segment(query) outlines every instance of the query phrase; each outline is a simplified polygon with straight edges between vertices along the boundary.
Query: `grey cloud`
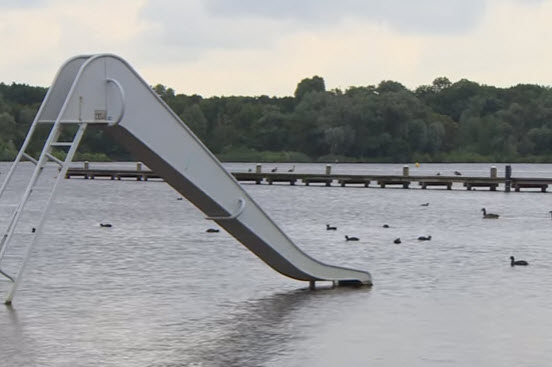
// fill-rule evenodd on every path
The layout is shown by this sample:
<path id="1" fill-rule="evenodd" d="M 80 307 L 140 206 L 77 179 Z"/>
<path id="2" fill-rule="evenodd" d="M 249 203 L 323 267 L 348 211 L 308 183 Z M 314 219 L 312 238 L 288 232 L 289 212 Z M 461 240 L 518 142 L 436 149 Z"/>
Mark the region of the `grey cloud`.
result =
<path id="1" fill-rule="evenodd" d="M 237 1 L 231 0 L 150 0 L 142 10 L 142 17 L 155 25 L 156 32 L 146 35 L 146 40 L 164 48 L 164 52 L 173 53 L 177 59 L 189 59 L 191 55 L 197 55 L 206 50 L 219 48 L 268 48 L 283 35 L 303 31 L 311 31 L 330 30 L 346 20 L 361 22 L 383 24 L 399 32 L 411 34 L 456 34 L 471 31 L 478 23 L 493 0 L 339 0 L 280 0 L 276 1 L 244 0 Z M 545 0 L 508 0 L 528 4 L 534 4 Z M 181 49 L 185 49 L 188 55 L 181 55 Z"/>
<path id="2" fill-rule="evenodd" d="M 147 36 L 155 39 L 157 43 L 161 42 L 167 45 L 178 45 L 193 50 L 217 48 L 242 48 L 252 47 L 257 48 L 268 42 L 282 31 L 276 27 L 276 22 L 270 25 L 254 16 L 239 20 L 234 17 L 220 16 L 208 13 L 201 1 L 190 1 L 182 2 L 169 0 L 150 1 L 142 11 L 142 16 L 147 20 L 156 24 L 158 33 Z"/>
<path id="3" fill-rule="evenodd" d="M 206 8 L 212 15 L 232 17 L 248 17 L 255 16 L 269 18 L 283 18 L 310 24 L 324 23 L 329 26 L 346 18 L 363 19 L 368 21 L 383 22 L 401 31 L 418 32 L 433 32 L 450 33 L 459 32 L 469 29 L 479 20 L 485 9 L 485 0 L 419 0 L 415 1 L 397 0 L 342 0 L 338 2 L 331 0 L 283 0 L 268 2 L 253 0 L 242 0 L 238 2 L 225 0 L 205 0 Z"/>
<path id="4" fill-rule="evenodd" d="M 0 9 L 12 9 L 23 8 L 23 9 L 36 7 L 37 5 L 41 5 L 46 1 L 44 0 L 27 0 L 23 1 L 19 0 L 0 0 Z"/>
<path id="5" fill-rule="evenodd" d="M 551 1 L 549 0 L 517 0 L 518 2 L 530 4 L 537 4 L 542 3 L 547 1 Z"/>
<path id="6" fill-rule="evenodd" d="M 393 0 L 342 0 L 338 2 L 331 0 L 286 0 L 270 1 L 248 0 L 233 1 L 227 0 L 190 0 L 186 1 L 166 0 L 151 1 L 142 9 L 142 16 L 147 20 L 156 24 L 159 32 L 157 39 L 166 44 L 178 45 L 197 50 L 216 47 L 227 48 L 240 48 L 268 46 L 281 35 L 298 31 L 327 30 L 350 18 L 363 21 L 383 23 L 400 31 L 411 32 L 428 32 L 447 33 L 460 32 L 470 28 L 476 23 L 483 12 L 485 0 L 450 0 L 445 2 L 438 0 L 419 0 L 415 1 Z"/>
<path id="7" fill-rule="evenodd" d="M 185 47 L 189 50 L 198 50 L 216 48 L 256 48 L 269 46 L 283 34 L 307 30 L 330 29 L 347 17 L 361 17 L 369 21 L 379 21 L 408 30 L 419 28 L 456 29 L 464 27 L 475 19 L 480 11 L 475 4 L 479 4 L 479 0 L 453 0 L 448 7 L 435 7 L 433 0 L 419 0 L 416 5 L 401 5 L 398 0 L 379 1 L 343 0 L 339 3 L 327 0 L 305 0 L 301 1 L 283 0 L 268 2 L 253 0 L 243 0 L 238 2 L 218 0 L 192 0 L 186 1 L 158 0 L 149 2 L 142 11 L 142 16 L 147 20 L 154 23 L 159 33 L 147 35 L 154 42 L 168 46 Z"/>

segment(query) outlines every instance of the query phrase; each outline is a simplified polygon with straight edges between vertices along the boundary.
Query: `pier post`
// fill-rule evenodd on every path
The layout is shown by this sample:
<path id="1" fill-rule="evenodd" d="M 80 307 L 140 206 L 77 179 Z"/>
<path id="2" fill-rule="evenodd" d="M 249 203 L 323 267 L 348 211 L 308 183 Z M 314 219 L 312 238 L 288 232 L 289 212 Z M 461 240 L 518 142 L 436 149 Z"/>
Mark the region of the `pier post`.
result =
<path id="1" fill-rule="evenodd" d="M 403 175 L 404 177 L 408 177 L 409 175 L 409 167 L 408 165 L 404 165 L 403 168 Z"/>
<path id="2" fill-rule="evenodd" d="M 511 186 L 511 167 L 510 165 L 506 165 L 505 168 L 505 192 L 510 192 Z"/>
<path id="3" fill-rule="evenodd" d="M 490 178 L 494 178 L 493 179 L 497 178 L 497 170 L 496 166 L 491 166 L 490 173 Z"/>
<path id="4" fill-rule="evenodd" d="M 260 164 L 256 164 L 255 173 L 259 175 L 262 173 L 262 165 Z M 256 184 L 260 184 L 262 179 L 263 178 L 258 179 L 256 180 Z"/>
<path id="5" fill-rule="evenodd" d="M 142 164 L 141 162 L 137 162 L 136 165 L 136 169 L 139 173 L 142 169 Z M 137 181 L 140 181 L 142 177 L 138 174 L 136 177 Z"/>
<path id="6" fill-rule="evenodd" d="M 86 179 L 90 178 L 88 176 L 89 165 L 89 162 L 88 161 L 84 161 L 84 170 L 85 170 L 84 174 L 84 178 Z"/>
<path id="7" fill-rule="evenodd" d="M 332 169 L 331 165 L 327 164 L 325 168 L 325 174 L 327 175 L 331 175 L 331 167 Z M 331 186 L 331 184 L 332 180 L 328 180 L 327 182 L 326 180 L 325 186 Z"/>

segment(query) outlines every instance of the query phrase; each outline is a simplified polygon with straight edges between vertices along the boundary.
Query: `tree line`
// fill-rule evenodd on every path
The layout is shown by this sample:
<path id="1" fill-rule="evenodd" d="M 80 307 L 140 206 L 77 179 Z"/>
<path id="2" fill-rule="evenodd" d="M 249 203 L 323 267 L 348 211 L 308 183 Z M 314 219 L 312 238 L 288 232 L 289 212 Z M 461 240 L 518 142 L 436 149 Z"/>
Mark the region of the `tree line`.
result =
<path id="1" fill-rule="evenodd" d="M 552 162 L 552 91 L 549 87 L 527 84 L 504 88 L 483 85 L 464 79 L 453 83 L 446 77 L 436 78 L 431 85 L 423 85 L 412 91 L 396 81 L 383 81 L 376 85 L 327 90 L 323 78 L 316 76 L 299 81 L 293 96 L 283 97 L 260 96 L 256 97 L 237 96 L 204 98 L 199 95 L 176 94 L 174 89 L 161 85 L 151 87 L 220 159 L 228 161 L 363 162 Z M 0 160 L 13 160 L 48 89 L 14 83 L 8 85 L 0 82 Z M 103 132 L 92 128 L 87 131 L 79 149 L 77 160 L 133 160 L 117 143 L 103 136 Z M 30 152 L 39 153 L 47 130 L 43 130 L 31 145 Z"/>

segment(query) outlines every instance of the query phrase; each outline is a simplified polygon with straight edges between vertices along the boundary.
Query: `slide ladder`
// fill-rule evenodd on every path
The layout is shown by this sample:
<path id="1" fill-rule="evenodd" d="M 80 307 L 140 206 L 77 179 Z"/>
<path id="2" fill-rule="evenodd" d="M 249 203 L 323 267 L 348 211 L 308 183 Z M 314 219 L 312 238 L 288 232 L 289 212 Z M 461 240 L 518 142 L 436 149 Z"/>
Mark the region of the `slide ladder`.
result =
<path id="1" fill-rule="evenodd" d="M 12 214 L 0 243 L 0 277 L 12 283 L 5 299 L 5 303 L 11 303 L 33 247 L 38 241 L 58 184 L 64 177 L 86 127 L 91 124 L 97 125 L 132 153 L 134 157 L 143 162 L 203 212 L 208 220 L 213 220 L 275 270 L 286 276 L 303 281 L 308 281 L 312 287 L 316 281 L 333 281 L 335 285 L 371 285 L 371 275 L 367 272 L 321 263 L 300 250 L 247 193 L 231 174 L 226 171 L 215 157 L 126 61 L 117 56 L 109 54 L 73 57 L 61 67 L 41 106 L 24 142 L 0 190 L 0 199 L 21 160 L 26 158 L 32 161 L 36 166 L 21 199 Z M 44 206 L 31 240 L 25 249 L 22 261 L 14 274 L 8 274 L 2 267 L 3 258 L 10 245 L 14 231 L 41 173 L 48 162 L 53 162 L 58 166 L 59 172 Z M 25 152 L 38 124 L 51 124 L 51 130 L 39 158 L 35 159 Z M 62 130 L 67 125 L 72 126 L 73 137 L 68 141 L 59 141 Z M 66 149 L 65 160 L 61 160 L 51 153 L 53 149 Z"/>

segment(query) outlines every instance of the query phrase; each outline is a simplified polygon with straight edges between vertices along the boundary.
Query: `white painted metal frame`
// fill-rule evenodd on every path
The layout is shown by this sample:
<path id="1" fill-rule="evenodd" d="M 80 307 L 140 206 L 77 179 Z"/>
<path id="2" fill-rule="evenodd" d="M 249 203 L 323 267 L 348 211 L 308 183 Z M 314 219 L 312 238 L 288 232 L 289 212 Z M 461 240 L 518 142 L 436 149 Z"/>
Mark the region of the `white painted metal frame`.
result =
<path id="1" fill-rule="evenodd" d="M 49 105 L 51 95 L 56 92 L 53 87 L 66 81 L 58 80 L 64 69 L 77 60 L 87 60 L 88 56 L 80 56 L 70 60 L 60 69 L 39 110 L 34 120 L 19 152 L 11 166 L 9 171 L 0 189 L 0 200 L 8 186 L 19 164 L 23 158 L 30 160 L 36 166 L 21 198 L 8 223 L 0 242 L 0 275 L 7 279 L 12 283 L 4 299 L 5 304 L 11 304 L 20 283 L 32 251 L 35 245 L 39 241 L 59 184 L 64 178 L 84 133 L 89 123 L 100 124 L 114 124 L 110 121 L 104 120 L 85 121 L 81 119 L 63 120 L 62 118 L 75 89 L 82 71 L 81 68 L 72 82 L 71 87 L 57 114 L 57 118 L 53 121 L 40 119 L 44 111 Z M 45 166 L 48 161 L 52 161 L 59 166 L 59 171 L 35 229 L 34 235 L 25 249 L 23 258 L 15 275 L 8 274 L 1 269 L 2 261 L 12 239 L 17 225 L 34 188 Z M 29 155 L 26 150 L 39 123 L 53 123 L 50 131 L 38 160 Z M 71 142 L 63 142 L 57 141 L 61 134 L 63 124 L 74 124 L 79 126 Z M 52 155 L 52 147 L 69 147 L 64 162 Z M 106 83 L 114 83 L 120 91 L 123 104 L 119 115 L 114 123 L 118 123 L 124 114 L 124 92 L 120 84 L 115 79 L 108 79 Z"/>

